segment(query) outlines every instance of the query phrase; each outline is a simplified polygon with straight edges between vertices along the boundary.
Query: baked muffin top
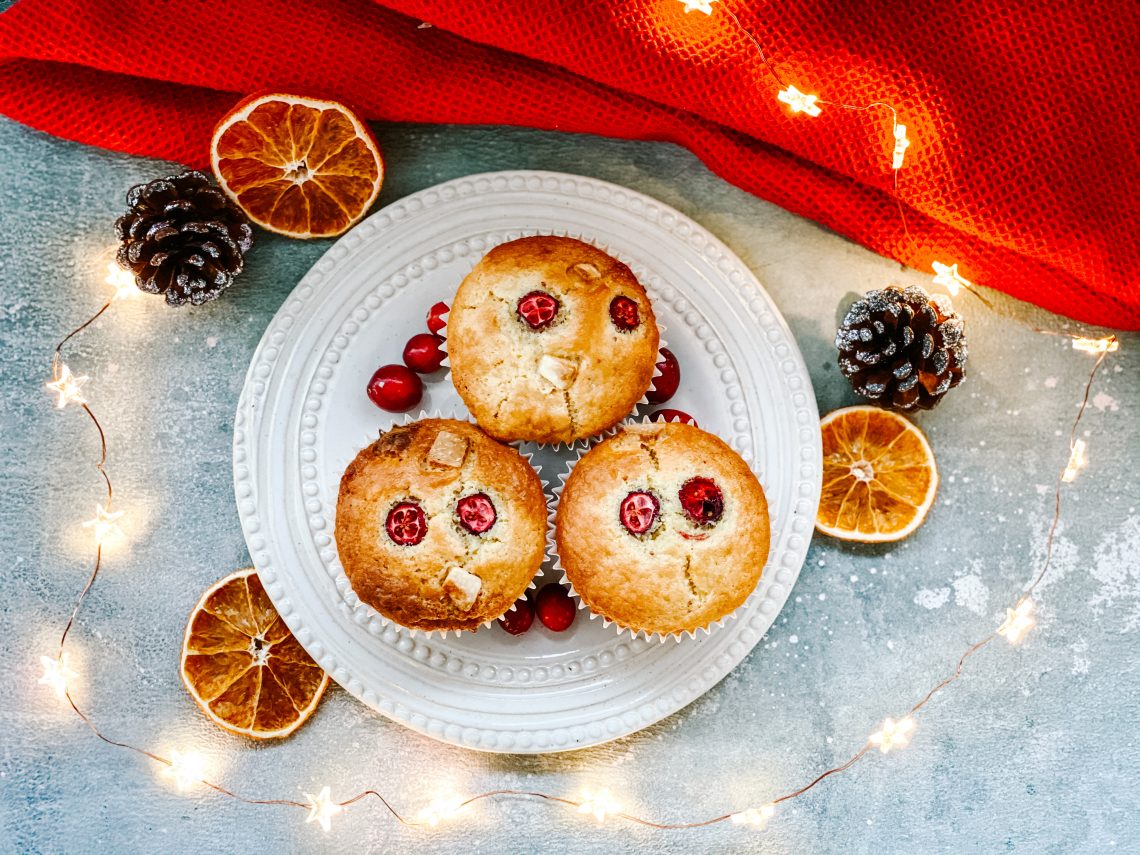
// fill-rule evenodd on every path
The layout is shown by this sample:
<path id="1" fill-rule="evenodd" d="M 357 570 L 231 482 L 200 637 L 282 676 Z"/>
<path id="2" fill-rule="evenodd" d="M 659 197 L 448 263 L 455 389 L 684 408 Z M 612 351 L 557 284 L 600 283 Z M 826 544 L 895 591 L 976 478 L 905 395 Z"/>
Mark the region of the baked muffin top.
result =
<path id="1" fill-rule="evenodd" d="M 769 552 L 769 516 L 764 490 L 746 463 L 721 439 L 694 426 L 678 422 L 629 425 L 593 448 L 576 464 L 563 489 L 556 514 L 556 543 L 561 563 L 576 592 L 591 610 L 624 628 L 661 634 L 677 634 L 698 629 L 731 613 L 749 597 L 761 576 Z"/>
<path id="2" fill-rule="evenodd" d="M 576 239 L 539 235 L 509 242 L 493 248 L 463 280 L 452 303 L 446 330 L 452 382 L 481 428 L 502 441 L 528 440 L 543 443 L 567 443 L 603 432 L 627 416 L 650 387 L 659 347 L 659 333 L 650 300 L 628 267 L 599 249 Z"/>
<path id="3" fill-rule="evenodd" d="M 427 419 L 390 429 L 356 456 L 341 479 L 334 533 L 341 562 L 357 596 L 386 617 L 408 628 L 470 630 L 505 613 L 524 592 L 539 568 L 545 553 L 547 506 L 542 485 L 529 463 L 514 449 L 493 440 L 473 424 L 449 419 Z"/>

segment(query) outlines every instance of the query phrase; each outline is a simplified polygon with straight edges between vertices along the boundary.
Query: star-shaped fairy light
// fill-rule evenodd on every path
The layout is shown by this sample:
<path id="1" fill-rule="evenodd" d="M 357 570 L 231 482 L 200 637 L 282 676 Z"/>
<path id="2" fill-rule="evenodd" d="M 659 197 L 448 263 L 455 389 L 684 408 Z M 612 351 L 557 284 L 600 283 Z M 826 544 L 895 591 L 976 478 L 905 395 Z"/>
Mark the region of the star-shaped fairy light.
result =
<path id="1" fill-rule="evenodd" d="M 972 284 L 958 273 L 958 264 L 947 265 L 936 260 L 931 263 L 935 274 L 932 284 L 946 288 L 951 296 L 957 296 L 961 288 L 969 288 Z"/>
<path id="2" fill-rule="evenodd" d="M 717 0 L 679 0 L 684 6 L 684 10 L 686 14 L 693 11 L 699 11 L 711 16 L 713 12 L 712 5 Z"/>
<path id="3" fill-rule="evenodd" d="M 71 403 L 80 404 L 87 403 L 80 393 L 81 387 L 88 381 L 90 377 L 73 375 L 67 364 L 59 363 L 53 373 L 53 380 L 46 384 L 46 388 L 59 396 L 55 406 L 60 410 Z"/>
<path id="4" fill-rule="evenodd" d="M 115 301 L 133 298 L 141 293 L 136 285 L 134 277 L 132 273 L 120 267 L 118 263 L 112 261 L 107 264 L 107 274 L 104 281 L 115 289 L 111 299 Z"/>
<path id="5" fill-rule="evenodd" d="M 97 503 L 96 517 L 83 522 L 83 527 L 94 529 L 96 544 L 101 546 L 110 539 L 122 536 L 122 531 L 117 521 L 124 515 L 124 511 L 111 511 L 104 507 L 102 503 Z"/>
<path id="6" fill-rule="evenodd" d="M 1086 453 L 1087 443 L 1082 439 L 1074 439 L 1072 446 L 1070 458 L 1066 467 L 1062 475 L 1062 481 L 1066 483 L 1070 483 L 1075 480 L 1080 471 L 1087 466 L 1088 461 Z"/>
<path id="7" fill-rule="evenodd" d="M 76 677 L 76 673 L 69 666 L 68 655 L 65 651 L 57 658 L 45 656 L 40 657 L 43 673 L 38 682 L 51 688 L 60 699 L 65 698 L 68 688 L 68 682 Z"/>
<path id="8" fill-rule="evenodd" d="M 1030 598 L 1026 597 L 1019 602 L 1015 608 L 1006 610 L 1006 619 L 997 630 L 998 634 L 1004 637 L 1012 644 L 1016 644 L 1023 639 L 1028 632 L 1036 623 L 1034 614 L 1035 604 Z"/>
<path id="9" fill-rule="evenodd" d="M 304 794 L 309 803 L 309 813 L 305 820 L 306 823 L 316 821 L 325 833 L 331 830 L 331 818 L 343 812 L 344 807 L 332 799 L 329 786 L 324 786 L 315 797 L 308 793 Z"/>
<path id="10" fill-rule="evenodd" d="M 1119 342 L 1114 335 L 1106 338 L 1099 339 L 1085 338 L 1073 338 L 1072 343 L 1073 349 L 1078 350 L 1095 355 L 1111 352 L 1116 352 L 1119 348 Z"/>
<path id="11" fill-rule="evenodd" d="M 589 790 L 584 791 L 581 802 L 578 808 L 578 813 L 593 815 L 599 824 L 605 821 L 608 817 L 612 817 L 621 811 L 621 806 L 612 796 L 608 789 L 604 788 L 594 793 Z"/>
<path id="12" fill-rule="evenodd" d="M 756 808 L 749 808 L 743 811 L 731 815 L 731 821 L 735 824 L 751 825 L 761 829 L 767 826 L 768 821 L 774 813 L 776 807 L 772 804 L 766 804 Z"/>
<path id="13" fill-rule="evenodd" d="M 890 718 L 885 719 L 880 730 L 872 734 L 869 738 L 870 743 L 878 747 L 883 754 L 889 753 L 893 748 L 903 747 L 909 743 L 909 736 L 915 725 L 913 717 L 907 716 L 897 722 Z"/>
<path id="14" fill-rule="evenodd" d="M 192 751 L 182 752 L 176 749 L 171 751 L 170 764 L 164 771 L 164 775 L 173 779 L 179 791 L 183 792 L 202 782 L 206 776 L 206 760 L 200 753 Z"/>
<path id="15" fill-rule="evenodd" d="M 435 827 L 447 820 L 454 818 L 464 807 L 463 800 L 456 796 L 435 798 L 430 804 L 417 813 L 417 818 L 419 822 L 431 827 Z"/>
<path id="16" fill-rule="evenodd" d="M 810 116 L 815 117 L 820 115 L 821 109 L 816 103 L 818 96 L 814 95 L 809 95 L 799 91 L 794 85 L 789 85 L 786 89 L 780 91 L 777 96 L 778 100 L 790 106 L 793 113 L 803 112 Z"/>
<path id="17" fill-rule="evenodd" d="M 893 132 L 894 141 L 894 146 L 892 160 L 892 169 L 897 170 L 902 167 L 906 150 L 911 145 L 911 141 L 907 138 L 905 125 L 895 123 Z"/>

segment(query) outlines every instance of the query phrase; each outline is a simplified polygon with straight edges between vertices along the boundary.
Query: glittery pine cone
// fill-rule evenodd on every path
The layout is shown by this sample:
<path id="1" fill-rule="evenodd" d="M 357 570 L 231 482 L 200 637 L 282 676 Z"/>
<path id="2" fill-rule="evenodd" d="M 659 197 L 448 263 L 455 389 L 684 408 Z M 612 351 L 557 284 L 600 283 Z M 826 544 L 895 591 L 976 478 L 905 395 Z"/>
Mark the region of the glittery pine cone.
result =
<path id="1" fill-rule="evenodd" d="M 115 228 L 121 244 L 117 256 L 118 264 L 134 273 L 137 286 L 145 292 L 164 295 L 167 303 L 173 306 L 189 303 L 199 305 L 217 297 L 243 268 L 244 255 L 252 245 L 252 230 L 245 214 L 200 172 L 188 171 L 133 187 L 127 195 L 128 212 L 116 221 Z"/>
<path id="2" fill-rule="evenodd" d="M 968 353 L 963 322 L 946 296 L 938 295 L 932 298 L 919 286 L 891 287 L 870 292 L 852 305 L 836 335 L 840 368 L 857 393 L 889 408 L 904 411 L 932 409 L 947 391 L 962 382 Z"/>

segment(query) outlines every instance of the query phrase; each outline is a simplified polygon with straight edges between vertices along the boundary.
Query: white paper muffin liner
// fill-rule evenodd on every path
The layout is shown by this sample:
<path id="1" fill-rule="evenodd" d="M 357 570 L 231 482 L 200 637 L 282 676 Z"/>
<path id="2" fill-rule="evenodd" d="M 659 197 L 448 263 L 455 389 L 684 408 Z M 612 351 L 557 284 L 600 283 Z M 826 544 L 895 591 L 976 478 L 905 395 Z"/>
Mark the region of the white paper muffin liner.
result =
<path id="1" fill-rule="evenodd" d="M 538 449 L 551 449 L 557 452 L 563 449 L 569 451 L 586 450 L 595 441 L 611 434 L 627 419 L 643 412 L 642 408 L 650 405 L 646 394 L 634 403 L 629 413 L 614 425 L 598 433 L 569 442 L 542 443 L 531 440 L 515 440 L 510 442 L 511 445 L 524 445 Z M 447 334 L 447 322 L 450 312 L 450 305 L 448 311 L 439 315 L 444 322 L 444 327 L 437 333 L 442 339 L 440 349 L 445 354 L 440 366 L 447 367 L 450 380 L 450 361 Z M 658 318 L 656 323 L 659 335 L 658 358 L 661 349 L 669 346 L 665 337 L 666 327 Z M 651 381 L 662 375 L 658 365 L 659 359 L 655 359 Z M 469 419 L 477 424 L 473 416 Z"/>
<path id="2" fill-rule="evenodd" d="M 409 627 L 387 617 L 357 596 L 341 564 L 340 571 L 356 604 L 344 603 L 354 614 L 362 609 L 386 626 L 390 626 L 401 632 L 410 634 L 414 638 L 431 638 L 437 636 L 446 639 L 450 633 L 459 638 L 466 633 L 473 633 L 494 623 L 503 615 L 497 615 L 485 621 L 474 629 L 465 630 L 455 629 L 421 629 Z M 546 550 L 542 564 L 520 597 L 526 597 L 526 591 L 537 588 L 535 580 L 542 572 L 542 568 L 553 556 L 553 541 L 550 527 L 553 513 L 553 500 L 548 481 L 541 477 L 542 467 L 533 461 L 533 454 L 516 449 L 538 475 L 547 507 L 548 529 L 546 537 Z M 444 412 L 437 408 L 430 412 L 422 410 L 416 415 L 409 413 L 404 414 L 401 421 L 396 421 L 385 431 L 397 426 L 404 426 L 426 419 L 449 419 L 465 422 L 478 427 L 477 423 L 469 415 L 452 412 Z M 517 598 L 503 614 L 515 610 Z M 362 448 L 373 442 L 373 438 L 366 441 Z"/>
<path id="3" fill-rule="evenodd" d="M 604 627 L 613 627 L 619 636 L 627 634 L 632 638 L 643 637 L 648 641 L 656 640 L 662 643 L 671 640 L 679 643 L 684 637 L 696 638 L 710 635 L 729 621 L 734 620 L 745 610 L 759 589 L 763 574 L 747 598 L 733 611 L 701 627 L 674 633 L 661 633 L 624 626 L 619 623 L 593 611 L 575 589 L 562 564 L 555 538 L 555 515 L 566 483 L 578 462 L 597 444 L 627 426 L 635 424 L 651 424 L 655 421 L 648 415 L 626 418 L 605 436 L 590 444 L 588 448 L 578 450 L 573 459 L 568 461 L 564 472 L 558 475 L 558 483 L 553 489 L 554 502 L 551 508 L 548 539 L 550 552 L 553 558 L 553 567 L 562 584 L 568 588 L 570 593 L 578 602 L 578 610 L 587 610 L 590 620 L 601 620 Z M 662 421 L 683 422 L 681 418 L 675 416 Z"/>

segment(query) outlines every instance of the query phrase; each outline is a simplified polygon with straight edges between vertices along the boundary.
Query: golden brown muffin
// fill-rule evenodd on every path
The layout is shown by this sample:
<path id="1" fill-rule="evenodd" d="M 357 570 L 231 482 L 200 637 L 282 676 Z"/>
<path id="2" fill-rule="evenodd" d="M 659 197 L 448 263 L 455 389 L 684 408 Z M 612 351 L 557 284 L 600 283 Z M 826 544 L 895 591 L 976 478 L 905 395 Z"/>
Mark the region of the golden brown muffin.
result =
<path id="1" fill-rule="evenodd" d="M 769 551 L 769 516 L 764 490 L 746 463 L 723 440 L 692 425 L 677 422 L 629 425 L 591 450 L 576 464 L 562 491 L 556 515 L 556 543 L 560 560 L 572 587 L 591 610 L 623 628 L 665 635 L 693 631 L 730 614 L 747 599 L 760 579 Z"/>
<path id="2" fill-rule="evenodd" d="M 342 477 L 337 507 L 335 534 L 341 562 L 357 596 L 386 617 L 406 627 L 425 630 L 470 630 L 503 614 L 524 593 L 544 558 L 547 508 L 543 486 L 527 461 L 514 449 L 494 441 L 473 424 L 449 419 L 427 419 L 393 428 L 356 456 Z"/>
<path id="3" fill-rule="evenodd" d="M 659 331 L 647 293 L 627 266 L 591 245 L 566 237 L 538 236 L 512 241 L 492 249 L 463 280 L 452 303 L 446 329 L 452 382 L 480 427 L 502 441 L 528 440 L 543 443 L 567 443 L 603 432 L 627 416 L 650 387 L 659 347 Z"/>

